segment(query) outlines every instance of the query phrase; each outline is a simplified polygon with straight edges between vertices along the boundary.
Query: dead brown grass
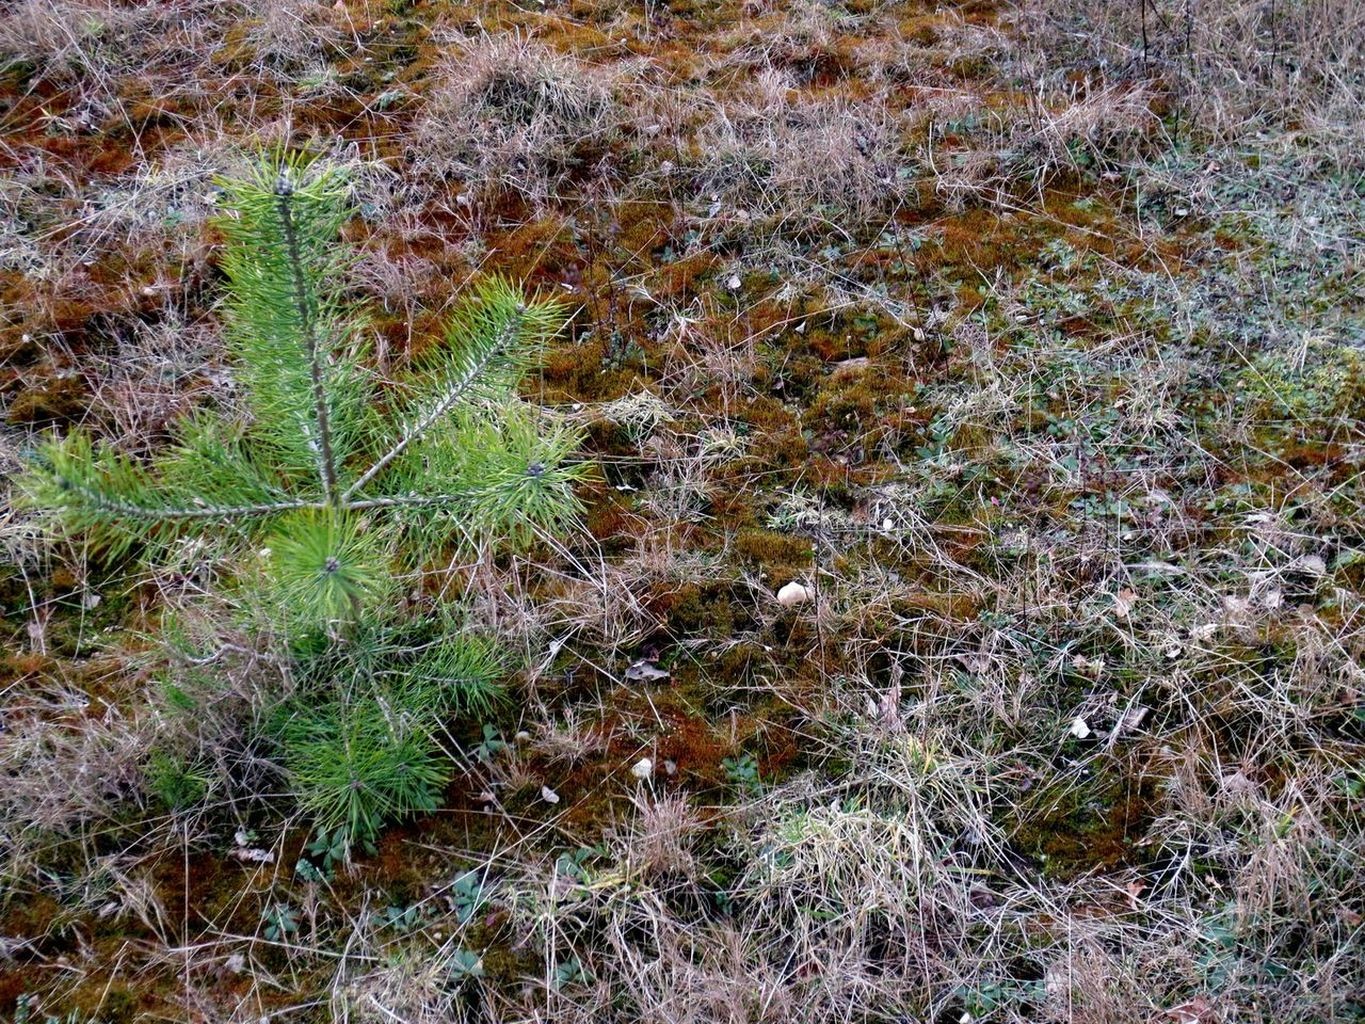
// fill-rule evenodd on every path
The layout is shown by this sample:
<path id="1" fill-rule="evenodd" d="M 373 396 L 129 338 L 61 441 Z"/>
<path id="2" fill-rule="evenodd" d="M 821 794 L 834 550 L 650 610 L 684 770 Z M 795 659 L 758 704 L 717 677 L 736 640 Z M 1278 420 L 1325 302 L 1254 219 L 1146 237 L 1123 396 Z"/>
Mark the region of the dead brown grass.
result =
<path id="1" fill-rule="evenodd" d="M 1229 0 L 1198 4 L 1178 0 L 1132 3 L 1115 0 L 1088 0 L 1074 5 L 1022 4 L 1021 23 L 1033 54 L 1030 77 L 1056 70 L 1058 60 L 1083 62 L 1111 81 L 1145 80 L 1160 83 L 1183 118 L 1225 141 L 1238 142 L 1273 128 L 1280 138 L 1304 137 L 1352 167 L 1361 141 L 1358 112 L 1365 97 L 1365 12 L 1349 0 L 1252 4 Z"/>
<path id="2" fill-rule="evenodd" d="M 571 182 L 607 169 L 599 166 L 626 121 L 615 91 L 622 87 L 619 70 L 596 67 L 576 58 L 559 54 L 542 43 L 519 36 L 482 36 L 451 40 L 455 52 L 441 70 L 413 136 L 418 173 L 461 179 L 470 201 L 484 202 L 508 191 L 543 206 Z"/>
<path id="3" fill-rule="evenodd" d="M 901 124 L 879 96 L 852 103 L 837 99 L 814 99 L 800 95 L 789 72 L 768 68 L 760 72 L 743 98 L 717 106 L 696 136 L 699 151 L 698 186 L 703 197 L 791 229 L 799 226 L 795 221 L 852 215 L 860 220 L 889 215 L 913 196 L 910 161 L 901 139 Z"/>

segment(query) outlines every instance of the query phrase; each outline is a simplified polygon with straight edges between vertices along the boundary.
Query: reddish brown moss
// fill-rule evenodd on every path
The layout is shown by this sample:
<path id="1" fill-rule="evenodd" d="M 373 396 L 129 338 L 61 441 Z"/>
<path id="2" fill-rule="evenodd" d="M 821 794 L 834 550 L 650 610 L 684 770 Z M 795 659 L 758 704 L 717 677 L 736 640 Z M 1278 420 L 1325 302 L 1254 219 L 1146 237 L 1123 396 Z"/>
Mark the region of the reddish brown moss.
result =
<path id="1" fill-rule="evenodd" d="M 83 380 L 73 373 L 58 373 L 44 378 L 26 387 L 17 394 L 10 404 L 7 417 L 10 423 L 39 425 L 80 421 L 88 406 L 89 398 Z"/>

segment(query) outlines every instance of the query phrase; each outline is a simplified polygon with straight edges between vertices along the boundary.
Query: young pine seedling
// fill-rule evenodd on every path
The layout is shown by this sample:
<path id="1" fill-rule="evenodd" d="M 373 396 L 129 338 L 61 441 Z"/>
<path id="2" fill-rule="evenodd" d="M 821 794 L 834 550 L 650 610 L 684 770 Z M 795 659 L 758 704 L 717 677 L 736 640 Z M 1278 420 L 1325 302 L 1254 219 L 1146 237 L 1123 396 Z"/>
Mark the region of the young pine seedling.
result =
<path id="1" fill-rule="evenodd" d="M 364 312 L 346 299 L 343 285 L 352 255 L 338 237 L 349 212 L 347 180 L 340 169 L 295 155 L 264 160 L 243 177 L 224 180 L 225 332 L 237 402 L 200 411 L 177 424 L 172 445 L 144 463 L 100 445 L 80 430 L 43 442 L 20 481 L 21 493 L 62 533 L 84 536 L 113 557 L 136 551 L 153 562 L 187 539 L 219 552 L 238 580 L 264 582 L 262 606 L 273 633 L 283 638 L 296 689 L 267 729 L 297 797 L 323 830 L 366 844 L 389 819 L 433 808 L 450 774 L 435 737 L 447 715 L 486 712 L 494 695 L 499 658 L 444 610 L 424 623 L 405 619 L 399 602 L 387 600 L 401 571 L 417 569 L 448 546 L 516 543 L 566 530 L 577 518 L 574 488 L 587 467 L 569 461 L 581 435 L 517 399 L 517 388 L 538 349 L 565 326 L 566 313 L 557 302 L 533 300 L 505 279 L 487 278 L 464 296 L 435 350 L 401 379 L 382 382 L 369 363 Z"/>

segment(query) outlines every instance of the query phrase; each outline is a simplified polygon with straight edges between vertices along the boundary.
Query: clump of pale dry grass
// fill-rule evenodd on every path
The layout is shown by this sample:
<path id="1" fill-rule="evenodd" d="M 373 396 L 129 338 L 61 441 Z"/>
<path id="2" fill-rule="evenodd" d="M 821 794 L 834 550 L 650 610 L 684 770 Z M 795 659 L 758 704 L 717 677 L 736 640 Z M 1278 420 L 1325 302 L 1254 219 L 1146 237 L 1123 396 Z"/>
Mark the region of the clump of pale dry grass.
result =
<path id="1" fill-rule="evenodd" d="M 349 18 L 342 8 L 312 0 L 245 0 L 243 14 L 257 20 L 246 36 L 256 60 L 274 71 L 299 73 L 308 69 L 325 70 L 324 58 L 335 48 L 350 41 L 354 50 L 361 46 Z"/>
<path id="2" fill-rule="evenodd" d="M 106 427 L 110 442 L 129 452 L 148 452 L 165 443 L 170 428 L 209 394 L 225 386 L 225 375 L 215 371 L 219 346 L 215 332 L 206 325 L 186 324 L 173 306 L 157 322 L 136 321 L 127 335 L 119 336 L 112 351 L 87 360 L 91 414 Z"/>
<path id="3" fill-rule="evenodd" d="M 761 12 L 762 20 L 753 23 L 745 22 L 720 39 L 724 54 L 723 65 L 759 68 L 782 68 L 803 85 L 821 78 L 839 77 L 848 72 L 852 63 L 839 49 L 842 39 L 856 32 L 865 19 L 829 5 L 801 0 L 801 2 L 783 5 L 778 18 L 771 17 L 775 12 L 770 8 Z"/>
<path id="4" fill-rule="evenodd" d="M 0 825 L 6 834 L 8 856 L 22 856 L 32 842 L 57 834 L 69 835 L 127 814 L 127 804 L 139 805 L 143 801 L 142 767 L 155 727 L 152 715 L 133 716 L 121 708 L 91 697 L 78 687 L 19 683 L 9 686 L 6 698 L 9 720 L 0 743 L 0 768 L 6 783 L 0 790 Z"/>
<path id="5" fill-rule="evenodd" d="M 1060 180 L 1112 174 L 1134 166 L 1160 152 L 1170 141 L 1154 107 L 1155 93 L 1143 85 L 1092 85 L 1030 95 L 1020 104 L 990 113 L 970 145 L 943 151 L 936 137 L 946 130 L 931 123 L 922 158 L 932 171 L 935 191 L 953 210 L 981 200 L 1008 207 L 1020 192 L 1038 192 Z M 947 100 L 949 111 L 962 105 Z"/>
<path id="6" fill-rule="evenodd" d="M 1282 142 L 1302 136 L 1352 167 L 1360 152 L 1361 132 L 1359 113 L 1365 94 L 1365 9 L 1350 0 L 1303 3 L 1247 3 L 1225 0 L 1197 4 L 1184 0 L 1164 0 L 1135 4 L 1118 0 L 1084 0 L 1076 4 L 1025 4 L 1022 9 L 1020 54 L 1025 55 L 1030 77 L 1059 74 L 1071 61 L 1094 65 L 1110 80 L 1146 80 L 1165 90 L 1182 117 L 1225 142 L 1240 142 L 1271 127 Z"/>
<path id="7" fill-rule="evenodd" d="M 153 3 L 126 5 L 104 0 L 21 0 L 0 15 L 0 62 L 31 66 L 40 75 L 68 78 L 79 76 L 100 80 L 132 68 L 140 45 L 137 40 L 156 21 L 158 5 Z"/>
<path id="8" fill-rule="evenodd" d="M 269 764 L 255 748 L 266 718 L 290 685 L 278 664 L 252 646 L 244 634 L 225 633 L 213 612 L 204 608 L 201 589 L 212 559 L 187 551 L 184 562 L 150 583 L 159 589 L 169 631 L 161 643 L 142 650 L 116 646 L 78 662 L 81 676 L 70 680 L 53 671 L 55 646 L 69 646 L 68 639 L 47 637 L 52 601 L 30 610 L 31 670 L 15 672 L 24 660 L 6 666 L 12 675 L 4 688 L 7 719 L 0 737 L 0 776 L 6 780 L 0 798 L 0 830 L 7 836 L 6 855 L 17 863 L 79 841 L 90 832 L 149 826 L 159 836 L 158 820 L 165 812 L 154 782 L 153 754 L 202 780 L 207 798 L 246 807 L 273 790 Z M 90 616 L 106 596 L 83 582 L 75 598 Z M 201 820 L 198 807 L 183 834 L 197 833 Z M 92 635 L 85 644 L 103 647 L 102 638 Z"/>
<path id="9" fill-rule="evenodd" d="M 460 178 L 471 200 L 483 201 L 508 191 L 540 204 L 550 201 L 574 176 L 591 175 L 623 128 L 627 117 L 617 97 L 621 71 L 594 66 L 522 36 L 484 36 L 455 42 L 456 51 L 438 72 L 423 113 L 413 128 L 414 166 L 421 175 Z"/>
<path id="10" fill-rule="evenodd" d="M 1041 183 L 1063 171 L 1098 173 L 1133 164 L 1159 150 L 1166 139 L 1158 117 L 1153 111 L 1153 94 L 1139 87 L 1113 88 L 1093 83 L 1063 96 L 1035 98 L 1029 105 L 1027 122 L 1012 129 L 1007 144 L 1017 149 L 1012 160 L 1017 173 L 1027 174 L 1034 183 Z"/>
<path id="11" fill-rule="evenodd" d="M 881 97 L 852 102 L 837 98 L 814 98 L 798 92 L 789 74 L 768 68 L 757 75 L 741 99 L 716 105 L 697 133 L 697 186 L 702 198 L 743 209 L 750 215 L 796 227 L 811 220 L 850 214 L 860 221 L 886 215 L 915 195 L 910 173 L 912 162 L 901 141 L 900 122 Z"/>
<path id="12" fill-rule="evenodd" d="M 649 796 L 641 794 L 633 798 L 635 813 L 628 826 L 616 833 L 615 840 L 629 872 L 643 871 L 647 876 L 676 876 L 688 879 L 695 878 L 697 862 L 693 848 L 702 830 L 701 819 L 685 793 L 667 793 Z"/>

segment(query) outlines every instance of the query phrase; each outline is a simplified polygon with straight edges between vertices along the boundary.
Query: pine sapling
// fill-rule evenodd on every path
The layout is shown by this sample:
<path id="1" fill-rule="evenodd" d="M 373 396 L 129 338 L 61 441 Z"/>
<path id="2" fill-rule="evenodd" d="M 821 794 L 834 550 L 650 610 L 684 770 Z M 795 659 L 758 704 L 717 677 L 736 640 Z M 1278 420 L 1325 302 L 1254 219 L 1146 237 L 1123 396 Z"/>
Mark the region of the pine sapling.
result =
<path id="1" fill-rule="evenodd" d="M 571 458 L 581 439 L 578 431 L 517 399 L 517 388 L 538 349 L 564 327 L 567 315 L 558 302 L 532 299 L 503 278 L 486 278 L 463 297 L 434 351 L 400 380 L 381 381 L 369 362 L 364 311 L 346 299 L 344 283 L 353 254 L 338 238 L 349 212 L 348 183 L 340 169 L 296 155 L 262 160 L 249 175 L 224 181 L 225 334 L 239 405 L 202 410 L 178 423 L 171 446 L 143 462 L 101 445 L 80 430 L 44 441 L 21 480 L 21 491 L 59 533 L 83 535 L 114 558 L 136 551 L 153 563 L 183 539 L 218 547 L 240 580 L 263 578 L 273 632 L 286 638 L 283 658 L 294 678 L 295 696 L 278 707 L 266 732 L 302 804 L 327 832 L 365 843 L 388 819 L 433 808 L 450 773 L 437 740 L 447 716 L 488 710 L 502 664 L 494 648 L 473 637 L 447 609 L 420 621 L 405 619 L 389 596 L 398 571 L 416 568 L 446 546 L 522 542 L 563 531 L 577 520 L 574 487 L 586 469 Z M 154 756 L 148 776 L 169 805 L 199 793 Z"/>

